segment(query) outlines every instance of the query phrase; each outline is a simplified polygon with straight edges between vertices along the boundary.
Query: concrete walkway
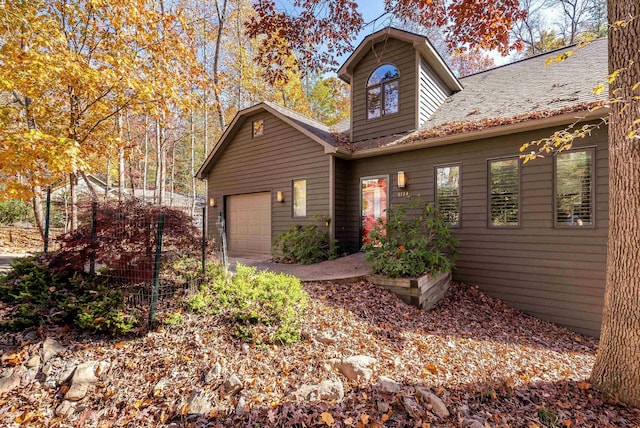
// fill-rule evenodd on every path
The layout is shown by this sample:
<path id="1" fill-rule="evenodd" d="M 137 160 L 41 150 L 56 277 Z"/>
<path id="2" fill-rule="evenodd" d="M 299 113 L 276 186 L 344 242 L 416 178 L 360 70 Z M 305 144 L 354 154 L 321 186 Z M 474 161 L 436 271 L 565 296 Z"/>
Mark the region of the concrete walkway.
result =
<path id="1" fill-rule="evenodd" d="M 364 259 L 364 255 L 360 253 L 350 255 L 333 260 L 310 265 L 290 264 L 281 264 L 272 262 L 264 257 L 229 257 L 230 268 L 235 271 L 235 266 L 238 262 L 242 264 L 255 267 L 260 270 L 267 270 L 278 273 L 286 273 L 297 277 L 302 281 L 329 281 L 342 282 L 360 279 L 367 275 L 371 274 L 371 269 L 368 263 Z"/>
<path id="2" fill-rule="evenodd" d="M 0 256 L 0 272 L 5 272 L 10 270 L 10 264 L 13 259 L 17 258 L 21 258 L 29 256 L 31 254 L 17 254 L 1 253 Z"/>

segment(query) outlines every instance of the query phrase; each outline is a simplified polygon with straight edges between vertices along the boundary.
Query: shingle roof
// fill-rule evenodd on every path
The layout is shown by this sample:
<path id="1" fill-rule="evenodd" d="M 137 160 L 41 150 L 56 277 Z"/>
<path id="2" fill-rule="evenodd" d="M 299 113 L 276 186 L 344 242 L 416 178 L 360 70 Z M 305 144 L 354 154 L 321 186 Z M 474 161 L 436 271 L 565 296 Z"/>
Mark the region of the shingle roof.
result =
<path id="1" fill-rule="evenodd" d="M 314 119 L 305 116 L 287 108 L 265 100 L 263 103 L 285 116 L 297 124 L 313 134 L 331 144 L 334 144 L 334 140 L 332 136 L 332 129 L 326 125 Z"/>
<path id="2" fill-rule="evenodd" d="M 428 138 L 507 124 L 511 121 L 525 121 L 528 117 L 537 118 L 585 110 L 590 106 L 604 103 L 609 97 L 606 90 L 600 94 L 594 94 L 593 89 L 607 76 L 607 38 L 601 38 L 580 49 L 573 46 L 522 60 L 459 79 L 465 89 L 450 96 L 420 129 L 411 133 L 401 134 L 352 143 L 352 150 L 356 151 L 401 144 L 406 144 Z M 576 53 L 557 63 L 553 60 L 568 50 Z M 548 59 L 553 62 L 546 66 Z"/>

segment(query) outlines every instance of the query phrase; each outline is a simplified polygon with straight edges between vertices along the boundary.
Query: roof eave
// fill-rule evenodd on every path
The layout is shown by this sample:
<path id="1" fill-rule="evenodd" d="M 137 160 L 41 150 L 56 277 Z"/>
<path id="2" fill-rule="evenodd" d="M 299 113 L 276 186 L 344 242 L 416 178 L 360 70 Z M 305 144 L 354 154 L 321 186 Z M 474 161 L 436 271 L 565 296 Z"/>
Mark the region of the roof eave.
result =
<path id="1" fill-rule="evenodd" d="M 561 115 L 538 119 L 530 120 L 518 123 L 488 128 L 470 132 L 453 134 L 440 137 L 430 138 L 407 144 L 401 144 L 358 151 L 352 153 L 349 159 L 355 159 L 372 157 L 427 148 L 459 143 L 529 131 L 539 129 L 570 124 L 577 122 L 584 122 L 603 118 L 607 116 L 610 108 L 604 107 L 598 109 L 569 113 Z"/>

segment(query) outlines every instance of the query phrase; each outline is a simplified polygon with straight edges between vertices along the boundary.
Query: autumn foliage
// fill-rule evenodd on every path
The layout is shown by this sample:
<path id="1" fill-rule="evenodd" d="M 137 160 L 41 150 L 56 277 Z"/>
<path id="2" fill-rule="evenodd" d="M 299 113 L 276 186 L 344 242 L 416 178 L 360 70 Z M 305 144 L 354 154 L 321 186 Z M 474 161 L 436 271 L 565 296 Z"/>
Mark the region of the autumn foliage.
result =
<path id="1" fill-rule="evenodd" d="M 91 206 L 86 206 L 83 224 L 74 232 L 60 237 L 61 250 L 50 257 L 49 265 L 56 270 L 83 272 L 89 269 L 90 264 L 106 267 L 112 280 L 121 284 L 132 284 L 147 283 L 152 280 L 160 217 L 164 217 L 162 249 L 163 264 L 179 256 L 197 253 L 200 247 L 200 232 L 192 223 L 192 218 L 181 211 L 165 207 L 145 205 L 135 201 L 128 201 L 123 203 L 101 203 L 96 211 L 95 222 L 95 232 L 92 231 L 92 213 Z"/>

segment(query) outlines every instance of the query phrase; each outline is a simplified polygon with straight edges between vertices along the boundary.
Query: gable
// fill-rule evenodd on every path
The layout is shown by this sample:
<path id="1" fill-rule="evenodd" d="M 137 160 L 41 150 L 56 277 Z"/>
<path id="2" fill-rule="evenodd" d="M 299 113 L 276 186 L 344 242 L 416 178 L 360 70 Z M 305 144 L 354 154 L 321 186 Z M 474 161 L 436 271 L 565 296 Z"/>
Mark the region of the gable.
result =
<path id="1" fill-rule="evenodd" d="M 261 115 L 271 117 L 270 121 L 265 120 L 264 136 L 270 141 L 274 138 L 267 133 L 268 122 L 275 123 L 282 122 L 299 134 L 322 148 L 325 153 L 347 153 L 335 145 L 333 136 L 328 127 L 285 108 L 267 102 L 263 102 L 238 112 L 216 144 L 205 161 L 196 174 L 197 178 L 204 179 L 239 131 L 244 129 L 245 133 L 244 138 L 247 139 L 246 122 L 251 129 L 252 121 Z M 282 150 L 285 150 L 285 146 L 281 145 Z"/>

